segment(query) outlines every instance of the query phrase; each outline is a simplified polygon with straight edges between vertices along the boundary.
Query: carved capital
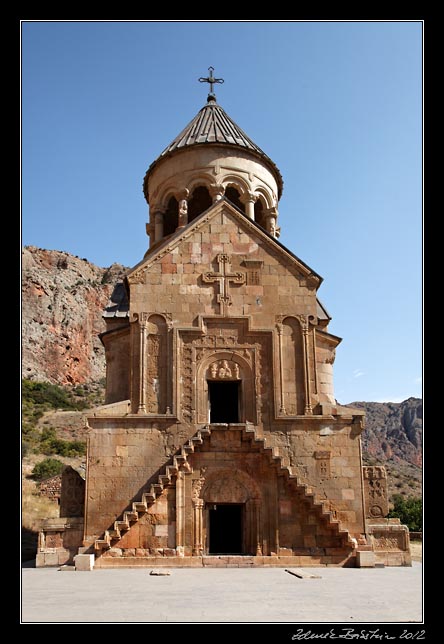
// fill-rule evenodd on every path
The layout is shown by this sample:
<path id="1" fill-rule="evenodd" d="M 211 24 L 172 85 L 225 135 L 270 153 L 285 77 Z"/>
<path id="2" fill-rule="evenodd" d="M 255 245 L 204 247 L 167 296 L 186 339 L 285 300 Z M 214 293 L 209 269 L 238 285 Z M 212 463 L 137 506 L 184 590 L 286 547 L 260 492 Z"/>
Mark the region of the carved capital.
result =
<path id="1" fill-rule="evenodd" d="M 190 195 L 190 192 L 188 188 L 182 188 L 175 193 L 175 198 L 179 201 L 184 200 L 188 200 Z"/>
<path id="2" fill-rule="evenodd" d="M 169 331 L 173 330 L 174 326 L 172 316 L 170 313 L 163 313 L 164 316 L 166 321 L 167 329 Z"/>
<path id="3" fill-rule="evenodd" d="M 276 207 L 274 206 L 270 208 L 265 210 L 265 216 L 268 217 L 272 217 L 276 219 L 278 216 L 278 211 Z"/>
<path id="4" fill-rule="evenodd" d="M 222 185 L 214 183 L 210 185 L 209 190 L 210 196 L 212 197 L 213 201 L 214 202 L 219 201 L 223 197 L 225 193 L 225 189 Z"/>
<path id="5" fill-rule="evenodd" d="M 304 335 L 308 334 L 308 329 L 309 321 L 308 316 L 304 315 L 296 315 L 297 319 L 298 319 L 302 329 L 302 331 Z"/>
<path id="6" fill-rule="evenodd" d="M 239 199 L 240 199 L 241 203 L 245 204 L 250 203 L 255 203 L 259 197 L 251 191 L 247 191 L 241 195 Z"/>

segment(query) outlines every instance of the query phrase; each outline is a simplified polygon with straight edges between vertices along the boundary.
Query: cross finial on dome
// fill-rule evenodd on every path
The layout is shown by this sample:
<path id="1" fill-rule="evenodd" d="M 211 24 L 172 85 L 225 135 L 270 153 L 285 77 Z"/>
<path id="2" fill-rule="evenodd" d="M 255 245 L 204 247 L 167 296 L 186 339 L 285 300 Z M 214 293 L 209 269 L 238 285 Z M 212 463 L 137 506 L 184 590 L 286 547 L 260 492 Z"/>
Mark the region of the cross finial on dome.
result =
<path id="1" fill-rule="evenodd" d="M 208 94 L 207 101 L 216 101 L 216 96 L 213 90 L 213 84 L 220 84 L 224 83 L 224 79 L 220 78 L 213 77 L 214 67 L 210 66 L 208 69 L 209 73 L 209 76 L 205 78 L 203 77 L 198 78 L 199 82 L 205 82 L 210 84 L 210 93 Z"/>

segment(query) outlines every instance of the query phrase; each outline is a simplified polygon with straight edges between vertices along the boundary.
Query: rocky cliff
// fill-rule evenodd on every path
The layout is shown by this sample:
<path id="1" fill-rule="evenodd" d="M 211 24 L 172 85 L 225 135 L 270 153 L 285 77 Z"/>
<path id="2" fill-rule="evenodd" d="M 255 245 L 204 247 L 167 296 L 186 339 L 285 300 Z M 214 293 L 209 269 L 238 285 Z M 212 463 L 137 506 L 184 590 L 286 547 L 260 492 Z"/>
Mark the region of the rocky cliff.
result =
<path id="1" fill-rule="evenodd" d="M 102 312 L 112 292 L 114 284 L 122 277 L 127 269 L 115 263 L 108 268 L 100 268 L 89 262 L 64 252 L 47 250 L 29 246 L 22 253 L 22 377 L 64 385 L 73 385 L 100 381 L 105 375 L 105 365 L 104 350 L 98 335 L 105 330 Z"/>
<path id="2" fill-rule="evenodd" d="M 383 463 L 390 461 L 395 462 L 399 460 L 405 461 L 415 466 L 422 467 L 422 400 L 412 397 L 400 403 L 353 402 L 348 406 L 364 409 L 366 413 L 366 428 L 362 436 L 363 449 L 368 458 Z"/>

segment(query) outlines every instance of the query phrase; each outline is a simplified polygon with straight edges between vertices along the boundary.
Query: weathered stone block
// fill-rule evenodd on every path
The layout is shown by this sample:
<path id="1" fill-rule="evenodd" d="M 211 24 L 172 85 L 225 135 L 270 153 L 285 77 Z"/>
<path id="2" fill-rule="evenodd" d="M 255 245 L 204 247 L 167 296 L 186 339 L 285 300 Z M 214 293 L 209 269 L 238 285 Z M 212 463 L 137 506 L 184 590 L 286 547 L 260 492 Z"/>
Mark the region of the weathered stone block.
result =
<path id="1" fill-rule="evenodd" d="M 358 550 L 356 553 L 356 566 L 360 568 L 364 567 L 368 567 L 373 568 L 375 565 L 375 553 L 372 551 L 366 551 Z"/>
<path id="2" fill-rule="evenodd" d="M 74 557 L 74 562 L 76 571 L 90 571 L 94 569 L 95 557 L 91 554 L 79 554 Z"/>

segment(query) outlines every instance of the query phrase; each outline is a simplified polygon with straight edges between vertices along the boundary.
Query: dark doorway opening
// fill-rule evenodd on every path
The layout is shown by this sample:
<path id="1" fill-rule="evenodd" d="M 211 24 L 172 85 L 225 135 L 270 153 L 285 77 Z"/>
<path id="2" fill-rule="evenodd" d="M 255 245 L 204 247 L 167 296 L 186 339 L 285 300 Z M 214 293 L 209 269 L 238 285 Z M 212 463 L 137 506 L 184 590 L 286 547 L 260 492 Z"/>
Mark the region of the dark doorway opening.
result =
<path id="1" fill-rule="evenodd" d="M 210 505 L 209 516 L 209 554 L 242 554 L 243 550 L 242 545 L 242 532 L 243 504 L 217 504 L 215 505 Z"/>
<path id="2" fill-rule="evenodd" d="M 210 408 L 210 423 L 239 423 L 239 391 L 240 381 L 221 382 L 217 381 L 208 381 L 209 400 Z"/>

